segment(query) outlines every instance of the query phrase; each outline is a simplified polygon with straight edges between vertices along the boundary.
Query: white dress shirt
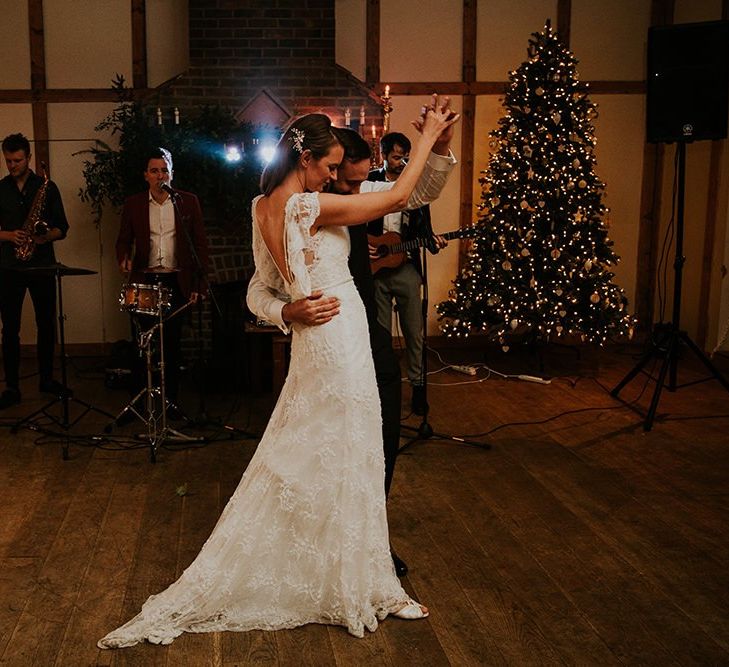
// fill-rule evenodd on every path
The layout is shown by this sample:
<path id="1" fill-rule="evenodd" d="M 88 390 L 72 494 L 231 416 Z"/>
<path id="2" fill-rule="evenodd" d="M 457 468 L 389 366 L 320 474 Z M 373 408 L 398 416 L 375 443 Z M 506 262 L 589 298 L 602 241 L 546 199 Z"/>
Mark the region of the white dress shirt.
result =
<path id="1" fill-rule="evenodd" d="M 173 204 L 169 196 L 160 204 L 149 194 L 149 202 L 150 250 L 149 257 L 149 268 L 161 266 L 172 269 L 177 268 L 175 213 Z"/>

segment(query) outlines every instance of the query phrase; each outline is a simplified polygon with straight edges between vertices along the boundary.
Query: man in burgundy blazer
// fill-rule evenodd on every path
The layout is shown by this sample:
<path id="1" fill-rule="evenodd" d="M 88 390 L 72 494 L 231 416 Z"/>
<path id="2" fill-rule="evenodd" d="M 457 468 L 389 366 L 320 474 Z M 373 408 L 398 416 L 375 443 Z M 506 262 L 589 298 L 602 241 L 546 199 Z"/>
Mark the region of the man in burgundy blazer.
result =
<path id="1" fill-rule="evenodd" d="M 144 175 L 149 190 L 128 197 L 124 204 L 116 247 L 117 258 L 120 269 L 129 282 L 153 285 L 158 282 L 171 290 L 171 312 L 188 301 L 195 303 L 207 290 L 208 252 L 199 199 L 193 193 L 169 189 L 173 174 L 171 153 L 163 148 L 155 148 L 148 153 Z M 181 331 L 183 319 L 178 315 L 165 322 L 165 348 L 166 394 L 174 404 L 178 399 Z M 155 316 L 138 315 L 133 318 L 137 327 L 148 329 L 156 320 Z M 196 266 L 190 241 L 201 264 L 201 271 Z M 138 375 L 134 383 L 136 389 L 142 385 Z"/>

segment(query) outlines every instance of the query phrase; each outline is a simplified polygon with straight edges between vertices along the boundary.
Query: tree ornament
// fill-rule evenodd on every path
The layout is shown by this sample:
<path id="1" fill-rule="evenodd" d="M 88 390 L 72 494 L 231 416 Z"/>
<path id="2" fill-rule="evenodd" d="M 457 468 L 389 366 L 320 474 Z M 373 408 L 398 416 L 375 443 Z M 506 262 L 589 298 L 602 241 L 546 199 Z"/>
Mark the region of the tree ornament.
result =
<path id="1" fill-rule="evenodd" d="M 554 290 L 554 291 L 557 296 L 561 296 L 563 292 L 564 291 L 560 288 L 558 288 Z"/>
<path id="2" fill-rule="evenodd" d="M 578 187 L 582 189 L 584 189 L 585 188 L 587 184 L 585 180 L 584 179 L 580 179 L 582 180 L 578 181 Z"/>
<path id="3" fill-rule="evenodd" d="M 565 317 L 567 313 L 568 312 L 564 310 L 560 310 L 559 313 L 560 317 Z"/>
<path id="4" fill-rule="evenodd" d="M 490 202 L 493 208 L 499 205 L 500 201 L 499 197 L 493 197 L 490 201 Z"/>
<path id="5" fill-rule="evenodd" d="M 590 271 L 593 265 L 593 262 L 588 258 L 584 263 L 584 268 L 588 271 Z"/>
<path id="6" fill-rule="evenodd" d="M 525 209 L 529 207 L 529 205 L 527 201 L 526 200 L 522 200 L 520 203 L 520 207 L 523 209 Z"/>
<path id="7" fill-rule="evenodd" d="M 572 166 L 576 169 L 580 167 L 581 165 L 580 160 L 576 158 L 575 158 L 572 164 Z"/>
<path id="8" fill-rule="evenodd" d="M 540 86 L 538 87 L 537 87 L 535 91 L 536 95 L 541 96 L 544 94 L 544 89 Z"/>
<path id="9" fill-rule="evenodd" d="M 558 249 L 554 248 L 551 252 L 550 254 L 553 259 L 557 259 L 560 257 L 561 253 Z"/>
<path id="10" fill-rule="evenodd" d="M 529 157 L 528 158 L 532 156 L 532 150 L 529 146 L 525 145 L 523 149 L 523 153 L 525 157 Z"/>
<path id="11" fill-rule="evenodd" d="M 594 292 L 590 297 L 590 301 L 595 304 L 596 304 L 600 302 L 600 297 L 598 293 Z"/>
<path id="12" fill-rule="evenodd" d="M 561 114 L 556 111 L 552 113 L 551 118 L 555 125 L 559 124 L 561 119 Z"/>
<path id="13" fill-rule="evenodd" d="M 514 330 L 518 327 L 519 323 L 520 322 L 516 319 L 512 319 L 510 323 L 510 326 L 512 330 Z"/>
<path id="14" fill-rule="evenodd" d="M 502 264 L 502 268 L 506 271 L 510 271 L 512 267 L 511 263 L 507 260 L 505 260 Z"/>
<path id="15" fill-rule="evenodd" d="M 526 257 L 530 256 L 530 252 L 527 248 L 523 248 L 521 251 L 521 256 Z"/>

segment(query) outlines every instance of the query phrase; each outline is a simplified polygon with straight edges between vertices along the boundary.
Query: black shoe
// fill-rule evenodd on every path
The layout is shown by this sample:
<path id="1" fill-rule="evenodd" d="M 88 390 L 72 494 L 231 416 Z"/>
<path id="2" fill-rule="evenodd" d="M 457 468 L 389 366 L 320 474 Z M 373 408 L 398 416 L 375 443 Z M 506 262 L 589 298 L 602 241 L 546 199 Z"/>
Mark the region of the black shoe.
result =
<path id="1" fill-rule="evenodd" d="M 71 397 L 73 394 L 72 390 L 64 386 L 56 380 L 49 380 L 40 382 L 39 387 L 39 392 L 51 394 L 57 397 L 61 397 L 66 396 Z"/>
<path id="2" fill-rule="evenodd" d="M 422 416 L 426 414 L 429 408 L 429 406 L 426 400 L 425 391 L 425 387 L 422 385 L 412 385 L 412 392 L 411 407 L 412 411 L 415 415 Z"/>
<path id="3" fill-rule="evenodd" d="M 7 388 L 9 389 L 4 390 L 0 396 L 0 410 L 10 407 L 21 402 L 21 395 L 18 389 Z"/>
<path id="4" fill-rule="evenodd" d="M 405 562 L 400 559 L 391 548 L 391 555 L 393 562 L 396 574 L 399 578 L 405 576 L 408 572 L 408 567 Z"/>

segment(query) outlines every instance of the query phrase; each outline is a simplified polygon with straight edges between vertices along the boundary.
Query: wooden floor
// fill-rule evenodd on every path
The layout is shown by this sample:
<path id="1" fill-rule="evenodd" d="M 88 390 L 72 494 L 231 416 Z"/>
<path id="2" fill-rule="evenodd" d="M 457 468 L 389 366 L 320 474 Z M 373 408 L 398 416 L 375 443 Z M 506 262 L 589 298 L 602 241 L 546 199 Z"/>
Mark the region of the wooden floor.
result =
<path id="1" fill-rule="evenodd" d="M 376 633 L 357 640 L 341 628 L 309 625 L 292 631 L 184 635 L 167 647 L 144 645 L 116 651 L 98 651 L 96 640 L 138 611 L 146 597 L 163 589 L 189 564 L 210 532 L 255 448 L 256 440 L 235 436 L 186 450 L 176 445 L 160 451 L 156 465 L 150 464 L 147 449 L 112 448 L 100 440 L 106 419 L 90 413 L 72 431 L 90 437 L 70 445 L 70 460 L 62 461 L 60 441 L 25 429 L 17 435 L 0 426 L 0 664 L 9 666 L 164 665 L 708 665 L 729 665 L 729 396 L 715 381 L 662 395 L 655 429 L 644 434 L 639 415 L 615 402 L 604 388 L 613 386 L 634 363 L 624 351 L 604 352 L 589 369 L 556 364 L 571 375 L 544 385 L 493 377 L 478 383 L 450 371 L 432 375 L 430 422 L 437 432 L 478 433 L 518 421 L 489 435 L 490 451 L 433 439 L 412 444 L 399 460 L 389 506 L 392 543 L 411 568 L 404 587 L 432 609 L 429 620 L 414 622 L 386 619 Z M 261 433 L 271 398 L 224 395 L 211 395 L 207 409 L 236 427 Z M 70 376 L 77 395 L 115 413 L 124 402 L 124 393 L 104 388 L 97 360 L 78 359 Z M 41 403 L 29 378 L 24 404 L 2 418 L 22 415 Z M 646 384 L 641 376 L 623 391 L 627 399 L 635 398 Z M 482 361 L 475 351 L 457 361 Z M 653 390 L 647 386 L 640 402 L 645 405 Z M 560 416 L 564 411 L 605 407 Z"/>

